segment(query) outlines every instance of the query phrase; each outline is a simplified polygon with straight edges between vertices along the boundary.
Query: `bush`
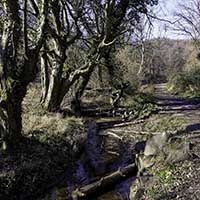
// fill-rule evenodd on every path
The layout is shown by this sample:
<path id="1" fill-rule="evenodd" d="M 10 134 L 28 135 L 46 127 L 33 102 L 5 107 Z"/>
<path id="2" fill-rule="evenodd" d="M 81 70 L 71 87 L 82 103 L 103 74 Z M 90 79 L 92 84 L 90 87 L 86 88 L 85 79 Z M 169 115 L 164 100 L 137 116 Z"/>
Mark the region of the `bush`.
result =
<path id="1" fill-rule="evenodd" d="M 171 78 L 169 85 L 169 91 L 173 93 L 173 94 L 177 94 L 181 95 L 185 97 L 200 97 L 200 67 L 194 67 L 187 71 L 183 72 Z"/>

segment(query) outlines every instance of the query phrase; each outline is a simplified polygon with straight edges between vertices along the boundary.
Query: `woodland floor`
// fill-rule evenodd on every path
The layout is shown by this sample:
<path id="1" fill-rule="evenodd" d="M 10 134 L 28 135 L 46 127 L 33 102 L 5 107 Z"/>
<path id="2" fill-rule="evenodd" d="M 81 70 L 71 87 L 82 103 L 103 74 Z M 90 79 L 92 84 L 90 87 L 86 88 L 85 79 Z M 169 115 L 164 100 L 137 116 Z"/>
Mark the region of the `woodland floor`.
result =
<path id="1" fill-rule="evenodd" d="M 151 137 L 151 133 L 167 131 L 172 131 L 176 132 L 177 136 L 185 136 L 189 141 L 192 147 L 190 157 L 189 159 L 181 162 L 170 165 L 161 164 L 155 168 L 152 169 L 155 176 L 155 178 L 146 189 L 145 195 L 138 199 L 149 200 L 171 199 L 188 200 L 200 200 L 200 119 L 200 102 L 193 99 L 185 99 L 170 95 L 167 91 L 167 84 L 155 84 L 155 92 L 156 100 L 160 107 L 160 111 L 152 116 L 137 124 L 127 125 L 123 126 L 123 123 L 109 128 L 104 128 L 108 125 L 113 123 L 111 119 L 97 119 L 96 122 L 102 130 L 99 131 L 100 137 L 103 137 L 103 147 L 104 151 L 100 156 L 93 152 L 94 158 L 98 160 L 98 169 L 105 171 L 105 167 L 107 173 L 111 173 L 114 168 L 113 166 L 123 167 L 131 163 L 136 152 L 136 144 L 142 145 L 138 148 L 143 148 L 142 146 L 144 141 Z M 133 177 L 120 184 L 113 186 L 111 190 L 94 199 L 101 200 L 133 200 L 131 197 L 131 192 L 134 186 L 135 178 Z M 66 199 L 66 190 L 59 189 L 56 191 L 57 195 L 57 199 Z"/>
<path id="2" fill-rule="evenodd" d="M 163 191 L 163 195 L 156 195 L 156 192 L 158 193 L 158 191 L 152 191 L 153 199 L 174 199 L 191 200 L 200 199 L 200 102 L 196 100 L 186 99 L 180 98 L 170 95 L 167 91 L 167 84 L 159 84 L 155 86 L 155 90 L 157 98 L 158 103 L 162 109 L 158 114 L 160 117 L 160 119 L 167 117 L 176 118 L 179 122 L 181 121 L 179 129 L 180 129 L 183 135 L 184 133 L 186 137 L 189 136 L 189 141 L 192 146 L 192 150 L 191 155 L 189 160 L 179 163 L 175 165 L 173 170 L 169 170 L 170 175 L 172 180 L 168 181 L 166 177 L 160 177 L 161 179 L 166 178 L 166 179 L 161 181 L 157 188 L 157 190 L 160 186 L 160 191 Z M 154 116 L 148 120 L 153 121 Z M 163 190 L 163 183 L 166 188 Z"/>
<path id="3" fill-rule="evenodd" d="M 167 166 L 161 163 L 161 165 L 156 168 L 152 169 L 156 180 L 151 183 L 144 196 L 138 199 L 154 200 L 165 199 L 170 199 L 191 200 L 200 199 L 200 126 L 200 103 L 198 100 L 190 99 L 185 99 L 171 95 L 167 91 L 167 84 L 155 84 L 155 94 L 157 103 L 160 107 L 160 111 L 145 120 L 141 123 L 122 127 L 115 127 L 108 129 L 102 131 L 104 135 L 109 134 L 115 135 L 122 139 L 122 143 L 128 149 L 127 154 L 134 154 L 134 147 L 136 144 L 146 140 L 150 137 L 151 133 L 167 131 L 172 131 L 176 132 L 177 136 L 185 136 L 192 146 L 190 158 L 187 160 Z M 135 181 L 130 179 L 123 184 L 116 186 L 114 190 L 99 197 L 98 200 L 108 199 L 111 200 L 126 200 L 130 199 L 131 187 L 131 182 Z M 119 148 L 111 148 L 112 144 L 107 148 L 120 154 Z"/>
<path id="4" fill-rule="evenodd" d="M 142 121 L 137 124 L 129 124 L 117 122 L 115 127 L 115 119 L 109 118 L 96 119 L 95 122 L 100 130 L 98 132 L 97 138 L 88 138 L 93 135 L 93 129 L 90 136 L 86 133 L 82 119 L 63 119 L 62 116 L 42 116 L 45 114 L 36 115 L 25 110 L 25 127 L 30 127 L 26 130 L 27 134 L 32 129 L 37 130 L 31 133 L 35 140 L 27 140 L 24 146 L 12 158 L 5 155 L 0 155 L 0 178 L 1 184 L 0 197 L 4 200 L 10 200 L 11 192 L 15 194 L 21 193 L 17 196 L 13 196 L 12 200 L 35 199 L 42 193 L 53 187 L 56 189 L 52 193 L 45 198 L 45 200 L 67 200 L 70 195 L 67 191 L 66 185 L 74 179 L 77 184 L 78 177 L 83 185 L 88 184 L 88 179 L 98 179 L 101 175 L 94 176 L 90 174 L 90 168 L 84 169 L 85 163 L 90 162 L 97 166 L 96 172 L 100 174 L 105 174 L 110 173 L 133 162 L 136 151 L 136 144 L 143 144 L 151 135 L 151 133 L 167 131 L 178 131 L 176 135 L 185 135 L 189 140 L 192 146 L 191 155 L 188 160 L 168 166 L 162 165 L 154 171 L 157 179 L 156 183 L 151 185 L 145 194 L 141 199 L 151 200 L 160 199 L 200 200 L 200 106 L 199 102 L 195 100 L 185 99 L 170 95 L 167 91 L 167 84 L 157 84 L 155 87 L 156 100 L 160 107 L 159 112 Z M 134 176 L 126 181 L 113 187 L 110 191 L 94 199 L 103 200 L 129 200 L 132 185 L 135 180 Z M 76 173 L 74 166 L 79 167 L 78 172 L 82 173 L 80 177 L 70 176 Z M 32 98 L 27 97 L 28 103 L 26 102 L 27 110 L 33 102 Z M 54 131 L 66 124 L 62 133 Z M 99 152 L 98 145 L 99 139 L 104 152 Z M 87 150 L 87 160 L 83 152 Z M 79 160 L 77 164 L 73 157 Z M 109 129 L 104 127 L 111 124 Z M 28 120 L 30 114 L 33 118 Z M 30 121 L 34 124 L 30 126 Z M 66 173 L 62 173 L 65 168 Z M 43 125 L 39 124 L 42 120 Z M 50 126 L 52 130 L 48 130 Z M 9 196 L 6 199 L 5 195 Z M 31 96 L 38 96 L 34 94 Z"/>

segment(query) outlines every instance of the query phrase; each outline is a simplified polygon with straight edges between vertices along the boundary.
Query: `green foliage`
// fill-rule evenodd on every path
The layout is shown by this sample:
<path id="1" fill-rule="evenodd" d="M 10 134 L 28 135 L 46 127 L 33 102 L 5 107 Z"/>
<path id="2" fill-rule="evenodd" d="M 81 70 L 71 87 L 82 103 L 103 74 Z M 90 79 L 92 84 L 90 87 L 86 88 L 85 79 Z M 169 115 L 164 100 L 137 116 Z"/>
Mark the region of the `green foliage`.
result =
<path id="1" fill-rule="evenodd" d="M 170 80 L 169 87 L 169 91 L 173 93 L 174 94 L 178 94 L 184 97 L 190 97 L 194 98 L 196 97 L 200 98 L 200 67 L 198 66 L 194 66 L 196 67 L 193 67 L 188 71 L 183 72 L 175 76 Z"/>
<path id="2" fill-rule="evenodd" d="M 157 168 L 154 168 L 153 174 L 154 172 L 155 176 L 155 180 L 154 184 L 147 188 L 146 192 L 146 196 L 150 199 L 154 200 L 155 199 L 161 199 L 161 195 L 167 191 L 168 187 L 176 181 L 174 176 L 173 174 L 176 169 L 176 166 L 174 165 L 163 165 Z"/>
<path id="3" fill-rule="evenodd" d="M 171 183 L 171 182 L 173 179 L 172 175 L 171 177 L 171 172 L 169 168 L 167 167 L 165 168 L 160 170 L 155 173 L 156 177 L 158 178 L 160 182 L 164 184 L 167 183 Z"/>

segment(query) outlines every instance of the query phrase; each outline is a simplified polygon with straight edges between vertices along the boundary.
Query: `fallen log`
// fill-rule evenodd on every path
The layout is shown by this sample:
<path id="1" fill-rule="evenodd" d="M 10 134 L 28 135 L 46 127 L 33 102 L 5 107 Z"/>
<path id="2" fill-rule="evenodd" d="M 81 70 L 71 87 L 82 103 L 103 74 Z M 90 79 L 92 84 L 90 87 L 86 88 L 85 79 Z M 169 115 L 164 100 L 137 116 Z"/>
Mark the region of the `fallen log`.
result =
<path id="1" fill-rule="evenodd" d="M 118 169 L 117 171 L 110 174 L 106 176 L 95 182 L 89 184 L 80 188 L 78 188 L 72 192 L 72 199 L 75 200 L 85 200 L 95 196 L 98 196 L 98 194 L 102 194 L 110 189 L 110 187 L 112 187 L 117 184 L 126 179 L 132 176 L 136 176 L 137 174 L 137 168 L 136 164 L 131 164 L 127 166 L 128 167 Z"/>

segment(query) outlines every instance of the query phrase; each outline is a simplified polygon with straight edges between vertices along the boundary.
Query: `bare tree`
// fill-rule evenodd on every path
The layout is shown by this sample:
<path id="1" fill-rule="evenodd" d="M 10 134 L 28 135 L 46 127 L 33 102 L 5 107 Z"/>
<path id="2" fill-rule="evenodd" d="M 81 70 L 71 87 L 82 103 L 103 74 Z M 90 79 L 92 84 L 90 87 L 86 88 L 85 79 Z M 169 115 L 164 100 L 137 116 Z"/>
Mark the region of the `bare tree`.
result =
<path id="1" fill-rule="evenodd" d="M 74 8 L 72 14 L 68 9 L 68 19 L 69 23 L 76 19 L 76 29 L 82 32 L 82 36 L 81 38 L 85 43 L 87 47 L 87 56 L 84 63 L 79 66 L 75 69 L 71 69 L 69 65 L 67 70 L 63 70 L 64 61 L 61 65 L 61 67 L 54 67 L 60 72 L 59 84 L 54 83 L 48 88 L 52 88 L 46 94 L 45 102 L 45 106 L 49 111 L 53 111 L 58 110 L 62 101 L 64 97 L 71 87 L 75 82 L 79 81 L 78 87 L 76 89 L 75 100 L 78 107 L 79 101 L 84 91 L 96 66 L 108 51 L 110 47 L 114 44 L 119 37 L 129 31 L 130 25 L 134 25 L 135 23 L 139 21 L 141 13 L 147 14 L 148 10 L 148 6 L 152 6 L 158 2 L 156 1 L 149 1 L 145 0 L 141 1 L 135 1 L 124 0 L 122 1 L 108 0 L 104 1 L 98 0 L 89 1 L 90 0 L 82 2 L 81 7 L 77 6 L 73 7 L 72 3 L 70 8 Z M 60 44 L 56 43 L 56 46 L 53 50 L 58 53 L 58 49 L 62 49 Z M 59 95 L 53 95 L 52 91 L 59 91 L 55 93 Z M 62 58 L 68 56 L 64 54 Z M 77 10 L 78 12 L 81 15 L 77 15 Z M 68 3 L 72 1 L 66 1 Z M 59 54 L 58 58 L 61 56 Z"/>
<path id="2" fill-rule="evenodd" d="M 180 9 L 179 10 L 181 11 L 177 11 L 175 15 L 177 16 L 179 20 L 175 23 L 175 30 L 180 31 L 184 34 L 191 37 L 194 41 L 199 50 L 200 46 L 199 42 L 200 38 L 200 1 L 198 0 L 192 0 L 190 1 L 189 1 L 182 3 L 179 4 Z"/>

